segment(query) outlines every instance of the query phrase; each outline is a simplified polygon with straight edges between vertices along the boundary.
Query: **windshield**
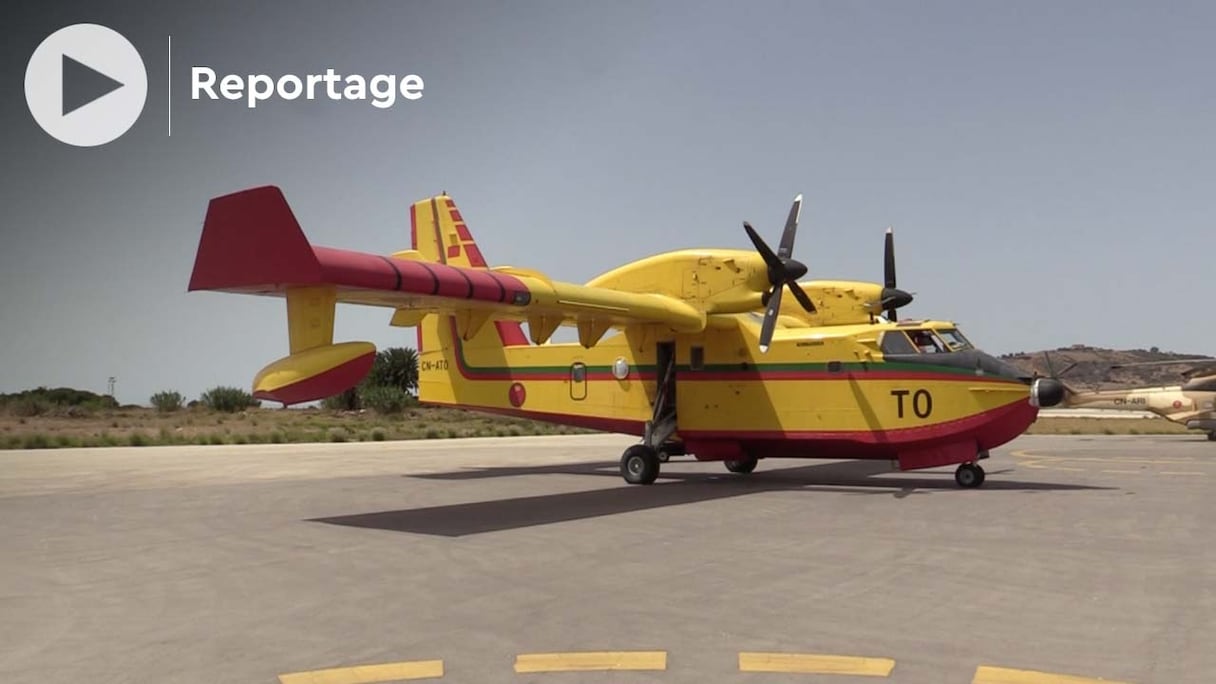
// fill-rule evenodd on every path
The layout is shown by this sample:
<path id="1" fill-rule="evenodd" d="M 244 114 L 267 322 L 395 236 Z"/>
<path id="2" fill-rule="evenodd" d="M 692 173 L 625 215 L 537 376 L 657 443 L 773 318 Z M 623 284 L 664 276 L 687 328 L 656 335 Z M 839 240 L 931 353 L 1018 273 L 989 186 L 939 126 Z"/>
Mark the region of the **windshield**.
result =
<path id="1" fill-rule="evenodd" d="M 913 344 L 920 353 L 943 353 L 949 351 L 945 343 L 932 330 L 924 329 L 919 330 L 908 330 L 907 333 Z"/>
<path id="2" fill-rule="evenodd" d="M 919 329 L 890 330 L 883 333 L 880 344 L 883 353 L 889 355 L 904 354 L 945 353 L 971 350 L 975 349 L 963 334 L 954 328 L 936 329 Z"/>
<path id="3" fill-rule="evenodd" d="M 951 352 L 973 348 L 969 341 L 962 334 L 958 329 L 945 329 L 936 331 L 940 337 L 945 343 Z"/>

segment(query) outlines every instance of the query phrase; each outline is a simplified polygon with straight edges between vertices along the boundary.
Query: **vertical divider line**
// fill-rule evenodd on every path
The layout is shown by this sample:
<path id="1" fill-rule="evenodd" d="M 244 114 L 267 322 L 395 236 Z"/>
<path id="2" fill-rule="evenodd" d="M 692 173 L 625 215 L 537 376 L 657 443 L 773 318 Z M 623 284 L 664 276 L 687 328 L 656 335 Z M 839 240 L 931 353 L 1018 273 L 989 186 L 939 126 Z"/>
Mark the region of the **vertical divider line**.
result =
<path id="1" fill-rule="evenodd" d="M 167 34 L 167 101 L 168 105 L 167 110 L 167 125 L 168 137 L 171 137 L 172 127 L 172 59 L 171 34 Z"/>

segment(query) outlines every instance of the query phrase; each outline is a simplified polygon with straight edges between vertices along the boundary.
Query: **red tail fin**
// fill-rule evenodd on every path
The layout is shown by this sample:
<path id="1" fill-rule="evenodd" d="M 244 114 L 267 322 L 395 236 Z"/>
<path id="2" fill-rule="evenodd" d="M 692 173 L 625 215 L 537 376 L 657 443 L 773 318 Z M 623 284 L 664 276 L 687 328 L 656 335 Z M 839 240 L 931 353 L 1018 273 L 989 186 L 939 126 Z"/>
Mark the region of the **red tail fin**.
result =
<path id="1" fill-rule="evenodd" d="M 277 289 L 278 284 L 317 282 L 320 276 L 320 266 L 312 247 L 308 242 L 280 189 L 274 186 L 265 186 L 214 198 L 209 204 L 188 290 L 264 291 Z"/>

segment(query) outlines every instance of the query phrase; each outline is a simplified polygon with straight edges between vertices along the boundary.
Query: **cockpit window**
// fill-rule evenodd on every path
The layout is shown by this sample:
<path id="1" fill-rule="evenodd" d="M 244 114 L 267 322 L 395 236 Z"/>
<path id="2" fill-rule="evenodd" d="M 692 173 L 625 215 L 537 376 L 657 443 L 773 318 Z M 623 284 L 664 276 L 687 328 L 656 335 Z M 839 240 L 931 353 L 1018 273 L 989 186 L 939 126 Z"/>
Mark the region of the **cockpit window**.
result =
<path id="1" fill-rule="evenodd" d="M 944 340 L 950 351 L 959 351 L 973 348 L 969 341 L 956 329 L 945 329 L 937 331 L 941 338 Z"/>
<path id="2" fill-rule="evenodd" d="M 882 333 L 881 345 L 881 349 L 884 355 L 909 354 L 915 354 L 917 351 L 903 331 L 897 330 L 889 330 Z"/>
<path id="3" fill-rule="evenodd" d="M 951 350 L 945 344 L 932 330 L 923 329 L 921 330 L 908 330 L 907 333 L 916 349 L 921 353 L 943 353 Z"/>

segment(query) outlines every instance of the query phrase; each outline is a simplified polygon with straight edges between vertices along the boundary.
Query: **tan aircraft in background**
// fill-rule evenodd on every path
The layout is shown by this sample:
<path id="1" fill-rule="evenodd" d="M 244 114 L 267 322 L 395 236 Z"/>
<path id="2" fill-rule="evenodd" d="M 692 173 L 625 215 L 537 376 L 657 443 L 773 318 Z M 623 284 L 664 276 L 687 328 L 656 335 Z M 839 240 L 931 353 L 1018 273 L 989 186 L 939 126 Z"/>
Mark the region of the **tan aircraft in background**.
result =
<path id="1" fill-rule="evenodd" d="M 1135 366 L 1148 366 L 1187 365 L 1192 366 L 1180 374 L 1187 380 L 1179 385 L 1110 389 L 1081 390 L 1066 384 L 1065 397 L 1059 408 L 1086 408 L 1140 411 L 1147 411 L 1192 429 L 1206 431 L 1209 441 L 1216 441 L 1216 362 L 1209 358 L 1121 364 L 1110 365 L 1110 370 Z M 1055 375 L 1058 379 L 1066 370 Z"/>

